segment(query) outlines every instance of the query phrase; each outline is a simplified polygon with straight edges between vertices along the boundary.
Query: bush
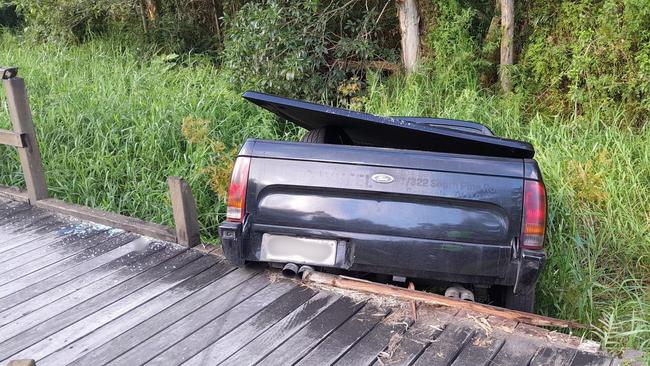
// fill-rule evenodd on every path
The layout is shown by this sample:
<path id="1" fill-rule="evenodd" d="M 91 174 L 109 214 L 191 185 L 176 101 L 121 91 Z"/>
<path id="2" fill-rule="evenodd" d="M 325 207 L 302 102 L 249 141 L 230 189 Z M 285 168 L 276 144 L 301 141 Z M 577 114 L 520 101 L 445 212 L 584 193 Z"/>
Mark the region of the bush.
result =
<path id="1" fill-rule="evenodd" d="M 135 8 L 135 2 L 128 0 L 98 0 L 94 1 L 82 0 L 43 0 L 39 1 L 27 0 L 13 0 L 17 10 L 24 18 L 26 22 L 25 32 L 34 39 L 45 41 L 78 41 L 83 39 L 88 35 L 102 32 L 108 28 L 110 19 L 121 19 L 128 18 Z"/>
<path id="2" fill-rule="evenodd" d="M 255 89 L 277 94 L 302 98 L 333 100 L 338 86 L 348 78 L 357 76 L 364 67 L 359 67 L 359 62 L 376 59 L 396 59 L 396 53 L 382 46 L 384 24 L 379 16 L 381 2 L 372 2 L 372 7 L 365 8 L 353 1 L 341 6 L 334 2 L 326 6 L 315 0 L 292 1 L 280 0 L 247 3 L 231 18 L 227 19 L 227 27 L 221 64 L 229 71 L 230 80 L 237 89 Z M 356 61 L 355 65 L 347 64 L 350 60 Z"/>
<path id="3" fill-rule="evenodd" d="M 577 115 L 595 112 L 599 109 L 623 109 L 627 118 L 623 123 L 633 125 L 643 123 L 650 111 L 650 0 L 608 0 L 600 1 L 583 0 L 574 2 L 556 2 L 534 10 L 536 25 L 522 55 L 520 66 L 522 73 L 520 88 L 536 96 L 550 112 Z"/>
<path id="4" fill-rule="evenodd" d="M 315 2 L 291 1 L 271 1 L 259 3 L 249 3 L 243 6 L 229 25 L 224 45 L 223 64 L 230 72 L 230 80 L 239 88 L 252 88 L 284 95 L 301 96 L 322 94 L 326 85 L 325 76 L 318 72 L 326 66 L 327 47 L 325 38 L 326 22 L 324 18 L 319 16 L 318 7 Z"/>

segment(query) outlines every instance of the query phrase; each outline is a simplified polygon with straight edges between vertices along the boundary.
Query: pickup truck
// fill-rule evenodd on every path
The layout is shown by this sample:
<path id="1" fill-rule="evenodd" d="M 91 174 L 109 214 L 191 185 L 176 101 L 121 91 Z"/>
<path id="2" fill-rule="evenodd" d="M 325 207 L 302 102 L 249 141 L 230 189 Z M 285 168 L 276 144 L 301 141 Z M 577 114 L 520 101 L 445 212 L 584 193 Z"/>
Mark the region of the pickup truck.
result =
<path id="1" fill-rule="evenodd" d="M 227 200 L 227 217 L 219 228 L 224 255 L 234 264 L 243 265 L 247 262 L 264 262 L 291 266 L 306 265 L 326 271 L 388 275 L 396 279 L 432 280 L 439 283 L 486 289 L 500 305 L 512 309 L 533 312 L 536 281 L 545 261 L 543 245 L 546 220 L 546 197 L 540 169 L 533 158 L 534 150 L 529 143 L 496 137 L 483 125 L 474 122 L 418 117 L 384 117 L 254 92 L 245 92 L 244 98 L 308 130 L 302 142 L 272 141 L 249 139 L 244 143 L 235 162 Z"/>

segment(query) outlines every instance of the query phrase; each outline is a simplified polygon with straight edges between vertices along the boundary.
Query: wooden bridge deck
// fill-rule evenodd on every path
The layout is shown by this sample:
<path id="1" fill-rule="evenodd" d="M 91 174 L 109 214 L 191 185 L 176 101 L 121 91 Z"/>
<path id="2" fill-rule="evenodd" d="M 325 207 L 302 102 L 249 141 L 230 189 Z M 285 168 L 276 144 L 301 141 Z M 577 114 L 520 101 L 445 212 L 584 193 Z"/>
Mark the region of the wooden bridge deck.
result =
<path id="1" fill-rule="evenodd" d="M 614 365 L 620 362 L 601 354 L 579 350 L 584 345 L 576 338 L 520 324 L 435 307 L 419 306 L 415 321 L 410 305 L 356 294 L 306 287 L 295 281 L 278 278 L 273 272 L 258 268 L 237 269 L 218 256 L 114 229 L 68 218 L 18 202 L 0 198 L 0 366 L 12 359 L 28 358 L 37 360 L 37 365 L 137 365 L 141 364 L 182 365 L 334 365 Z"/>

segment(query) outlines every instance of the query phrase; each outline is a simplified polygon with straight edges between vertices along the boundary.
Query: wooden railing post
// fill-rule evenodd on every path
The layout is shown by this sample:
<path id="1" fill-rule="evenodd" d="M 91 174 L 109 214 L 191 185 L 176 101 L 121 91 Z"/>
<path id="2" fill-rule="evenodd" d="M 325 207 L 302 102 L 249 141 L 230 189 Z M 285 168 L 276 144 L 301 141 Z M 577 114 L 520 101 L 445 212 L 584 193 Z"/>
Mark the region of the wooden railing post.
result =
<path id="1" fill-rule="evenodd" d="M 199 226 L 197 210 L 196 204 L 189 186 L 186 181 L 179 177 L 170 176 L 167 180 L 170 192 L 175 226 L 177 243 L 183 245 L 190 247 L 194 247 L 200 243 Z"/>
<path id="2" fill-rule="evenodd" d="M 15 76 L 17 71 L 11 72 L 3 72 L 2 75 L 10 117 L 13 127 L 13 133 L 20 137 L 21 141 L 16 141 L 16 148 L 18 152 L 30 203 L 33 204 L 37 201 L 48 197 L 48 193 L 42 163 L 41 157 L 28 100 L 24 80 Z"/>

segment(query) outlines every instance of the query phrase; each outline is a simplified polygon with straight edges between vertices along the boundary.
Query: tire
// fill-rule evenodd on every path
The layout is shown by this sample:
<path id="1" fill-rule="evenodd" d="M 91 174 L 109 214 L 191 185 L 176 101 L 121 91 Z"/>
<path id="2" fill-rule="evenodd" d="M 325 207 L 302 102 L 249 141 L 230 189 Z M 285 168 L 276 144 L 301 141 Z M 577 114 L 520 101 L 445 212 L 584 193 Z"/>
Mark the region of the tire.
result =
<path id="1" fill-rule="evenodd" d="M 332 126 L 315 129 L 308 131 L 306 135 L 302 138 L 302 142 L 310 143 L 329 144 L 346 145 L 350 145 L 353 143 L 349 138 L 344 131 L 339 128 Z"/>
<path id="2" fill-rule="evenodd" d="M 504 307 L 509 308 L 507 309 L 522 311 L 532 313 L 534 312 L 535 298 L 535 284 L 527 293 L 519 293 L 517 294 L 513 293 L 514 286 L 507 286 L 503 288 L 503 293 Z"/>
<path id="3" fill-rule="evenodd" d="M 319 128 L 312 130 L 308 131 L 306 135 L 302 138 L 301 142 L 312 143 L 318 143 L 322 144 L 327 142 L 326 141 L 327 128 Z"/>

